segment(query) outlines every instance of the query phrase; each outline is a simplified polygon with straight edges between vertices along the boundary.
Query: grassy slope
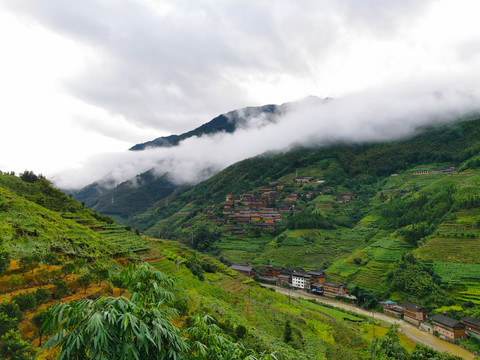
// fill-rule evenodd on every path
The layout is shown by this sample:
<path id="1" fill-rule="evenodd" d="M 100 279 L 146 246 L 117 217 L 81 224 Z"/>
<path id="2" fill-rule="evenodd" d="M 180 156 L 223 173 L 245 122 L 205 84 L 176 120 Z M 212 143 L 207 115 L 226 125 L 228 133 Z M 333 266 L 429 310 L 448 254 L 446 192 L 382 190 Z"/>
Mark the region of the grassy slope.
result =
<path id="1" fill-rule="evenodd" d="M 347 359 L 368 358 L 368 345 L 371 340 L 371 322 L 364 318 L 327 307 L 317 303 L 298 299 L 288 300 L 287 296 L 262 288 L 210 258 L 202 256 L 206 261 L 213 262 L 220 268 L 216 274 L 205 274 L 206 282 L 199 281 L 184 265 L 176 266 L 174 261 L 179 260 L 181 264 L 195 253 L 177 243 L 165 241 L 156 241 L 157 246 L 160 250 L 159 259 L 152 260 L 152 265 L 165 272 L 180 279 L 181 285 L 190 297 L 190 307 L 212 313 L 222 321 L 229 320 L 233 323 L 245 326 L 249 332 L 257 334 L 264 349 L 271 351 L 277 350 L 280 358 L 311 359 Z M 290 320 L 294 329 L 295 344 L 291 347 L 282 342 L 285 320 Z M 377 334 L 384 332 L 386 328 L 376 327 Z M 412 342 L 404 338 L 402 340 L 412 348 Z"/>
<path id="2" fill-rule="evenodd" d="M 62 192 L 50 186 L 46 180 L 41 180 L 35 183 L 26 183 L 13 175 L 0 175 L 0 236 L 6 248 L 11 251 L 14 257 L 19 257 L 31 252 L 44 253 L 50 251 L 77 257 L 87 257 L 94 258 L 112 255 L 118 255 L 148 249 L 145 240 L 131 231 L 111 223 L 109 219 L 83 207 L 76 201 L 68 197 Z"/>
<path id="3" fill-rule="evenodd" d="M 384 279 L 390 268 L 405 253 L 412 252 L 422 260 L 430 262 L 444 281 L 457 285 L 455 296 L 459 299 L 472 299 L 480 303 L 475 294 L 480 293 L 480 261 L 478 250 L 480 234 L 476 224 L 480 217 L 480 209 L 457 208 L 452 214 L 454 219 L 436 225 L 433 234 L 422 240 L 417 249 L 405 242 L 403 232 L 409 226 L 396 229 L 387 225 L 382 217 L 382 207 L 388 206 L 391 198 L 415 198 L 423 194 L 431 195 L 451 186 L 455 187 L 454 200 L 459 203 L 463 199 L 480 193 L 478 162 L 480 131 L 480 119 L 439 128 L 430 129 L 412 139 L 385 144 L 355 145 L 340 145 L 324 149 L 295 149 L 283 155 L 262 156 L 235 164 L 208 180 L 194 187 L 181 189 L 170 199 L 168 206 L 162 202 L 135 220 L 151 235 L 158 236 L 168 230 L 165 235 L 187 239 L 192 230 L 181 230 L 182 224 L 206 221 L 199 211 L 208 204 L 221 204 L 226 194 L 239 195 L 266 185 L 270 179 L 292 184 L 297 169 L 299 175 L 309 175 L 328 180 L 322 185 L 335 188 L 331 195 L 322 195 L 301 204 L 303 206 L 313 206 L 317 211 L 337 219 L 347 219 L 354 214 L 360 215 L 360 220 L 351 227 L 338 226 L 333 230 L 310 229 L 288 230 L 278 237 L 263 234 L 260 238 L 225 236 L 207 252 L 213 255 L 222 256 L 232 262 L 249 261 L 255 264 L 270 263 L 284 266 L 295 265 L 309 269 L 325 267 L 331 279 L 345 280 L 372 290 L 385 291 Z M 450 164 L 456 165 L 461 171 L 453 175 L 439 174 L 416 176 L 412 172 L 421 169 L 437 169 Z M 336 203 L 336 196 L 344 192 L 354 192 L 360 195 L 362 200 L 343 205 Z"/>

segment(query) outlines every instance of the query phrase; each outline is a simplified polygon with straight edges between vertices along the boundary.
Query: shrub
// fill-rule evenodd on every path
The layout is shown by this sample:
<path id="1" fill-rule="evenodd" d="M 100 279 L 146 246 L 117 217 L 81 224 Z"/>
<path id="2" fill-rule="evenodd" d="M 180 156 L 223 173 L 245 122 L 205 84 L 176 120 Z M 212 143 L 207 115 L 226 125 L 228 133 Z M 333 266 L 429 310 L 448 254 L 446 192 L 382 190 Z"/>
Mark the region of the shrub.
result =
<path id="1" fill-rule="evenodd" d="M 54 252 L 47 252 L 43 257 L 43 263 L 47 265 L 60 265 L 61 263 L 61 261 L 57 254 Z"/>
<path id="2" fill-rule="evenodd" d="M 37 304 L 41 304 L 45 302 L 51 297 L 51 293 L 47 290 L 42 288 L 38 288 L 35 293 L 35 297 L 37 302 Z"/>
<path id="3" fill-rule="evenodd" d="M 76 267 L 74 263 L 70 262 L 65 264 L 64 264 L 61 269 L 61 272 L 63 275 L 64 276 L 71 274 L 75 271 Z"/>
<path id="4" fill-rule="evenodd" d="M 16 303 L 11 301 L 12 302 L 4 302 L 4 303 L 0 305 L 0 314 L 3 314 L 2 313 L 6 315 L 11 319 L 16 319 L 17 322 L 21 322 L 23 319 L 23 314 L 19 307 Z"/>
<path id="5" fill-rule="evenodd" d="M 12 297 L 12 301 L 14 301 L 19 307 L 22 312 L 24 312 L 28 310 L 32 310 L 36 309 L 37 305 L 37 301 L 34 293 L 23 293 Z"/>
<path id="6" fill-rule="evenodd" d="M 61 279 L 57 279 L 52 283 L 56 286 L 55 287 L 52 294 L 52 298 L 55 299 L 60 299 L 68 295 L 70 291 L 65 280 Z"/>

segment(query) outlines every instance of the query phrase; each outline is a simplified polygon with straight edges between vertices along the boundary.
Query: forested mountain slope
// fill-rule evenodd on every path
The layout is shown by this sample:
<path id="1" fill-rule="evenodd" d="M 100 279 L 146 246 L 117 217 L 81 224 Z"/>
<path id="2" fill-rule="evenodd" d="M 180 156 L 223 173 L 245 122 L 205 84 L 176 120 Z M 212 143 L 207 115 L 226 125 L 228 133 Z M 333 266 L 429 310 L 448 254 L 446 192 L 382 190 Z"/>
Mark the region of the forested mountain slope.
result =
<path id="1" fill-rule="evenodd" d="M 448 125 L 426 128 L 413 138 L 389 143 L 341 144 L 323 148 L 296 148 L 284 154 L 266 154 L 237 163 L 196 186 L 179 188 L 167 200 L 161 200 L 146 213 L 134 217 L 131 224 L 151 235 L 172 238 L 222 258 L 228 262 L 251 262 L 258 265 L 267 263 L 282 266 L 300 266 L 308 269 L 325 268 L 330 279 L 344 281 L 378 293 L 379 298 L 390 296 L 399 300 L 411 299 L 430 305 L 469 300 L 480 304 L 480 277 L 477 267 L 480 260 L 477 245 L 480 240 L 480 176 L 480 118 Z M 259 197 L 273 187 L 276 197 L 266 206 L 275 210 L 288 209 L 280 213 L 283 220 L 268 230 L 260 231 L 256 220 L 240 224 L 224 207 L 232 202 L 225 197 L 231 195 L 233 208 L 245 208 L 244 199 L 249 192 Z M 399 267 L 411 269 L 405 279 L 395 276 Z M 294 181 L 303 176 L 311 178 L 305 183 Z M 430 284 L 419 290 L 418 283 Z"/>

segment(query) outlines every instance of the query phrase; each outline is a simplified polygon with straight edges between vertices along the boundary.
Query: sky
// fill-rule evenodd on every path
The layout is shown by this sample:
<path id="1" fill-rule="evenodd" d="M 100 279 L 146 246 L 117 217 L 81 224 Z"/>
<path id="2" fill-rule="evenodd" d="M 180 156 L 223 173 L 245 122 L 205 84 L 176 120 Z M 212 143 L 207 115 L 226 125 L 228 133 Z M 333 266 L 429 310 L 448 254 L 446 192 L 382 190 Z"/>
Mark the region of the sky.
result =
<path id="1" fill-rule="evenodd" d="M 159 173 L 170 171 L 178 182 L 197 182 L 234 162 L 269 150 L 284 151 L 294 144 L 321 145 L 336 138 L 357 141 L 391 139 L 412 134 L 422 125 L 453 120 L 466 113 L 478 110 L 480 74 L 480 29 L 477 25 L 480 2 L 473 0 L 413 0 L 393 1 L 371 0 L 280 0 L 276 1 L 202 0 L 85 0 L 74 4 L 58 0 L 0 0 L 0 155 L 0 170 L 21 172 L 28 169 L 45 175 L 61 187 L 79 187 L 108 176 L 120 182 L 152 167 Z M 132 145 L 163 136 L 188 131 L 223 113 L 244 107 L 301 100 L 310 95 L 335 98 L 334 102 L 319 105 L 302 102 L 275 123 L 258 129 L 254 124 L 236 133 L 189 139 L 175 149 L 158 149 L 137 153 L 127 152 Z"/>

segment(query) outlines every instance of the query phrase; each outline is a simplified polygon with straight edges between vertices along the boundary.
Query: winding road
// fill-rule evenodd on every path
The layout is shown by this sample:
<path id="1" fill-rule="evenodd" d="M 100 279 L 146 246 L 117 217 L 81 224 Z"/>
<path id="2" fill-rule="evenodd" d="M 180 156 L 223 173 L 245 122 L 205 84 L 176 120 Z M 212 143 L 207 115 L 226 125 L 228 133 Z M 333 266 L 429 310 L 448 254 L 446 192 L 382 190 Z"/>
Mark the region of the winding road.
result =
<path id="1" fill-rule="evenodd" d="M 442 340 L 430 333 L 421 330 L 407 322 L 381 313 L 367 311 L 363 309 L 350 304 L 337 301 L 333 299 L 311 294 L 298 290 L 281 288 L 281 287 L 265 284 L 261 284 L 261 286 L 273 288 L 278 292 L 295 297 L 307 299 L 314 299 L 317 301 L 334 307 L 343 309 L 371 317 L 384 322 L 399 325 L 399 330 L 407 336 L 416 342 L 421 342 L 431 347 L 436 350 L 443 352 L 448 352 L 467 360 L 475 360 L 475 355 L 468 351 L 456 345 L 444 340 Z"/>

